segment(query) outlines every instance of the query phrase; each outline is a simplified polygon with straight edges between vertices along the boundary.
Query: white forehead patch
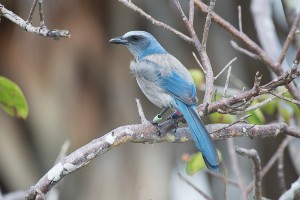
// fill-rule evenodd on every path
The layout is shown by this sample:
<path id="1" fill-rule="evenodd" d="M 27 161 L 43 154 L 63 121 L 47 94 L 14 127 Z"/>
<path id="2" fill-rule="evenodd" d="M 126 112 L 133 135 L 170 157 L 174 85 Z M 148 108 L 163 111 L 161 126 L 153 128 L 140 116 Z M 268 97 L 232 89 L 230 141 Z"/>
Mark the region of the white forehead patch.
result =
<path id="1" fill-rule="evenodd" d="M 126 33 L 122 36 L 125 38 L 135 35 L 148 36 L 148 37 L 152 35 L 144 31 L 131 31 Z"/>

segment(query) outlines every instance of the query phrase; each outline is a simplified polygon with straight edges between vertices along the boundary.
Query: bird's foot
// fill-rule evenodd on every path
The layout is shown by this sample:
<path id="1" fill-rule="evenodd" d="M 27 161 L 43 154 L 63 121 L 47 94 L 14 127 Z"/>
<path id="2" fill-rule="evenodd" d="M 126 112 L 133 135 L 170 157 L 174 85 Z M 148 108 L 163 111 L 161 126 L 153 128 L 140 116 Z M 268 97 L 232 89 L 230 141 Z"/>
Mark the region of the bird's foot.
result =
<path id="1" fill-rule="evenodd" d="M 176 121 L 176 120 L 183 115 L 178 111 L 176 111 L 174 112 L 166 118 L 169 120 L 172 120 L 175 127 L 174 130 L 175 134 L 177 130 L 177 128 L 179 127 L 179 123 L 181 123 Z"/>
<path id="2" fill-rule="evenodd" d="M 157 128 L 158 136 L 161 136 L 161 132 L 162 133 L 159 125 L 156 121 L 155 123 L 154 120 L 150 123 L 154 126 L 155 126 L 156 130 Z"/>

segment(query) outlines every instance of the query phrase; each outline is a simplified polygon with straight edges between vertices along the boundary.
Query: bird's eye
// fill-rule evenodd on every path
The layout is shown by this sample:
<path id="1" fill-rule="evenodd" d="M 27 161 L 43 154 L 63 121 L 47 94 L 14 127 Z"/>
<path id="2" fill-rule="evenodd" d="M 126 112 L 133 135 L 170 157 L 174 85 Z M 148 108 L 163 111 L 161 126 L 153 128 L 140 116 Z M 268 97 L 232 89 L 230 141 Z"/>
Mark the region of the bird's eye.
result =
<path id="1" fill-rule="evenodd" d="M 138 41 L 140 38 L 137 36 L 133 36 L 130 38 L 134 41 Z"/>

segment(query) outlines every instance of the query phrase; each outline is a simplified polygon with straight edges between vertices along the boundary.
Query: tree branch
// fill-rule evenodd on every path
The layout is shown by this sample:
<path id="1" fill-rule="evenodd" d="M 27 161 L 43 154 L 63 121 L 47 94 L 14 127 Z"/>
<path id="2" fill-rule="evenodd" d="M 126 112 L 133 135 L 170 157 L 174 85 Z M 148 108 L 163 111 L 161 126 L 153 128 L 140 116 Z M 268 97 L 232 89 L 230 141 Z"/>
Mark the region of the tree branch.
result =
<path id="1" fill-rule="evenodd" d="M 50 30 L 45 27 L 46 26 L 36 27 L 34 26 L 30 23 L 28 23 L 20 17 L 12 12 L 13 11 L 7 10 L 1 3 L 0 5 L 0 17 L 4 17 L 16 24 L 26 31 L 32 33 L 38 34 L 38 35 L 54 39 L 58 39 L 64 37 L 70 37 L 70 32 L 67 30 L 62 30 L 54 29 Z"/>
<path id="2" fill-rule="evenodd" d="M 168 25 L 155 19 L 151 16 L 145 12 L 140 8 L 138 7 L 130 1 L 126 0 L 117 0 L 121 3 L 130 9 L 138 13 L 143 17 L 151 22 L 155 25 L 163 28 L 173 33 L 182 39 L 189 43 L 193 43 L 193 42 L 192 38 L 189 37 L 179 31 Z"/>
<path id="3" fill-rule="evenodd" d="M 247 156 L 248 158 L 252 159 L 253 165 L 253 170 L 255 186 L 255 190 L 253 199 L 256 200 L 261 200 L 262 198 L 262 179 L 261 164 L 260 159 L 256 150 L 252 149 L 248 150 L 249 149 L 239 148 L 237 145 L 235 148 L 235 151 L 239 154 L 243 156 Z"/>
<path id="4" fill-rule="evenodd" d="M 269 160 L 265 166 L 263 167 L 262 172 L 262 179 L 270 169 L 275 163 L 278 158 L 280 157 L 281 153 L 281 151 L 282 153 L 291 141 L 292 141 L 293 137 L 286 137 L 279 146 L 275 153 L 273 155 Z M 254 179 L 246 188 L 247 193 L 248 193 L 253 189 L 254 183 Z M 287 131 L 286 133 L 290 132 L 289 131 L 287 127 L 286 131 Z"/>
<path id="5" fill-rule="evenodd" d="M 177 129 L 176 133 L 169 131 L 162 132 L 162 136 L 158 136 L 157 129 L 150 124 L 138 124 L 132 125 L 123 126 L 113 130 L 101 137 L 92 141 L 84 146 L 78 149 L 69 155 L 63 158 L 38 181 L 35 186 L 31 187 L 26 194 L 26 200 L 40 200 L 59 182 L 65 177 L 85 166 L 97 156 L 101 155 L 122 144 L 130 142 L 137 143 L 145 143 L 149 144 L 166 142 L 171 143 L 181 143 L 193 140 L 192 139 L 187 128 L 181 128 Z M 284 123 L 273 123 L 275 124 L 263 125 L 257 125 L 254 127 L 250 124 L 236 124 L 224 129 L 229 124 L 219 124 L 207 125 L 206 127 L 209 132 L 213 132 L 212 137 L 215 140 L 225 139 L 233 137 L 239 137 L 243 136 L 256 137 L 254 136 L 267 137 L 276 136 L 283 133 L 288 134 L 289 126 Z M 300 137 L 300 130 L 297 131 L 298 137 Z M 217 130 L 221 131 L 216 132 Z"/>
<path id="6" fill-rule="evenodd" d="M 260 60 L 262 60 L 270 70 L 274 72 L 277 76 L 281 76 L 283 74 L 283 70 L 282 67 L 278 67 L 277 62 L 270 58 L 268 54 L 252 40 L 245 34 L 237 29 L 227 21 L 214 12 L 212 12 L 212 20 L 221 27 L 228 31 L 230 33 L 235 37 L 239 39 L 243 42 L 258 56 L 259 56 Z M 300 101 L 300 95 L 297 89 L 294 84 L 290 83 L 292 84 L 286 85 L 289 90 L 291 94 L 295 99 Z M 207 8 L 209 7 L 199 0 L 195 0 L 195 4 L 196 6 L 203 14 L 207 14 Z"/>
<path id="7" fill-rule="evenodd" d="M 224 111 L 224 113 L 228 113 L 233 114 L 238 110 L 232 107 L 234 105 L 239 104 L 244 105 L 242 104 L 251 100 L 255 97 L 263 94 L 267 94 L 274 90 L 275 89 L 280 86 L 289 84 L 291 81 L 298 77 L 300 77 L 300 71 L 292 70 L 290 71 L 292 72 L 287 72 L 282 75 L 276 79 L 262 86 L 259 86 L 261 78 L 259 74 L 257 74 L 254 82 L 254 86 L 249 90 L 242 93 L 229 98 L 224 98 L 216 102 L 211 103 L 210 105 L 206 107 L 206 105 L 202 104 L 198 107 L 199 112 L 201 112 L 204 114 L 210 114 L 216 112 L 220 110 Z"/>

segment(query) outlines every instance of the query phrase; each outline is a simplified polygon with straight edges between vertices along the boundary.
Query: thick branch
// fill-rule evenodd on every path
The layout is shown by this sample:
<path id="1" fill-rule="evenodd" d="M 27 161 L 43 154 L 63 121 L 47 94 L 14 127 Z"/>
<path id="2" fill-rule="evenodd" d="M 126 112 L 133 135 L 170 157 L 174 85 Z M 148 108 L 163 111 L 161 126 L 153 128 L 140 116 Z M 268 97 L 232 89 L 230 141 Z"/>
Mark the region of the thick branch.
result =
<path id="1" fill-rule="evenodd" d="M 140 124 L 136 125 L 129 125 L 120 127 L 110 132 L 99 138 L 92 141 L 88 144 L 78 149 L 69 155 L 63 158 L 42 177 L 35 186 L 31 187 L 27 192 L 26 197 L 27 200 L 40 200 L 60 181 L 66 176 L 78 170 L 86 165 L 97 156 L 101 155 L 114 148 L 120 145 L 128 142 L 139 143 L 162 143 L 160 142 L 179 143 L 186 142 L 192 140 L 188 128 L 180 128 L 175 132 L 164 132 L 162 136 L 158 136 L 156 128 L 150 124 Z M 215 124 L 206 126 L 209 132 L 214 132 L 212 136 L 214 140 L 224 139 L 232 137 L 245 136 L 253 137 L 256 136 L 265 137 L 276 136 L 281 133 L 287 133 L 288 127 L 286 123 L 273 123 L 275 124 L 253 126 L 249 124 L 236 124 L 227 128 L 227 124 Z M 298 130 L 298 135 L 300 138 L 300 130 Z"/>
<path id="2" fill-rule="evenodd" d="M 66 30 L 60 30 L 54 29 L 50 30 L 45 27 L 46 26 L 40 27 L 35 27 L 30 23 L 28 23 L 20 17 L 12 12 L 13 11 L 7 10 L 1 3 L 0 5 L 0 16 L 4 17 L 16 24 L 26 31 L 32 33 L 33 33 L 46 37 L 54 39 L 58 39 L 62 37 L 70 37 L 70 32 Z"/>

